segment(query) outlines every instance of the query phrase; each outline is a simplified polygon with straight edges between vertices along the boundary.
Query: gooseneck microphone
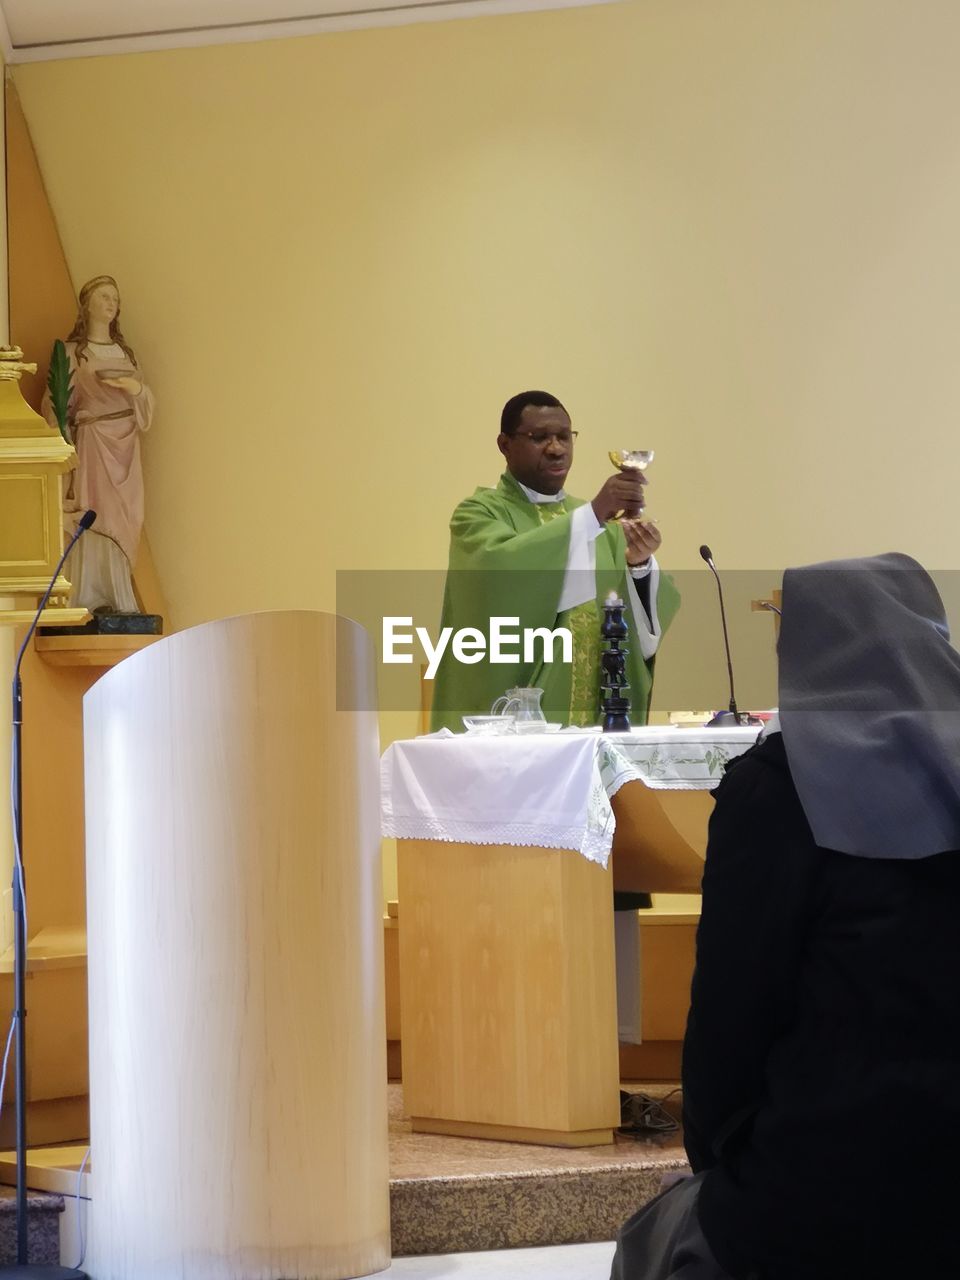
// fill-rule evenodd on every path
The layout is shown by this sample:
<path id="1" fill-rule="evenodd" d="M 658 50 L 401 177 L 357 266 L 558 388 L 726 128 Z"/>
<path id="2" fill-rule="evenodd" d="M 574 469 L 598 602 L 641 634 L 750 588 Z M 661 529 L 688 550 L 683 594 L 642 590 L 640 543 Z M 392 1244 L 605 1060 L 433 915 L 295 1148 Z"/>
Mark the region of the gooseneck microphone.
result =
<path id="1" fill-rule="evenodd" d="M 23 656 L 31 638 L 39 623 L 43 610 L 46 606 L 66 559 L 81 536 L 96 522 L 97 512 L 88 508 L 78 520 L 77 527 L 62 554 L 20 647 L 15 666 L 15 679 L 18 679 Z"/>
<path id="2" fill-rule="evenodd" d="M 14 845 L 13 889 L 14 939 L 14 1010 L 16 1057 L 15 1086 L 16 1122 L 16 1219 L 17 1263 L 0 1267 L 0 1280 L 7 1276 L 28 1277 L 33 1274 L 46 1280 L 84 1280 L 84 1273 L 69 1267 L 30 1267 L 28 1259 L 26 1161 L 27 1144 L 26 1125 L 27 1088 L 25 1019 L 26 1015 L 25 982 L 27 949 L 23 870 L 22 743 L 23 708 L 21 666 L 26 649 L 35 631 L 67 557 L 79 539 L 96 521 L 96 511 L 88 510 L 80 517 L 76 529 L 61 556 L 17 654 L 12 684 L 12 711 L 11 790 Z"/>
<path id="3" fill-rule="evenodd" d="M 733 670 L 721 580 L 708 545 L 704 544 L 699 547 L 699 553 L 714 575 L 717 585 L 729 682 L 730 697 L 727 711 L 717 712 L 705 727 L 727 727 L 743 725 L 760 725 L 761 721 L 747 713 L 738 712 L 735 696 Z"/>

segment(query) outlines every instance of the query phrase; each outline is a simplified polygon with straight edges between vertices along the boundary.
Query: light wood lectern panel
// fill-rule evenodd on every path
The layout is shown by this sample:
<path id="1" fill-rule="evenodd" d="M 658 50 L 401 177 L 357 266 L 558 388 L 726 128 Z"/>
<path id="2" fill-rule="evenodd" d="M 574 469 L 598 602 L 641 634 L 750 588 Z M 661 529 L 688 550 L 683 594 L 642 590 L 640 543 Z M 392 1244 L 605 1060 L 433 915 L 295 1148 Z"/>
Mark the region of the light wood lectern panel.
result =
<path id="1" fill-rule="evenodd" d="M 404 1102 L 414 1130 L 569 1146 L 610 1143 L 619 1115 L 616 1006 L 611 874 L 574 851 L 524 847 L 451 844 L 429 840 L 399 839 L 397 848 L 401 905 L 400 953 Z"/>
<path id="2" fill-rule="evenodd" d="M 337 683 L 342 704 L 374 708 L 372 650 L 358 625 L 326 614 L 287 611 L 238 617 L 180 632 L 127 660 L 101 679 L 85 699 L 86 799 L 90 1008 L 90 1096 L 94 1174 L 89 1269 L 99 1280 L 250 1280 L 340 1280 L 385 1269 L 390 1261 L 376 712 L 337 710 Z"/>

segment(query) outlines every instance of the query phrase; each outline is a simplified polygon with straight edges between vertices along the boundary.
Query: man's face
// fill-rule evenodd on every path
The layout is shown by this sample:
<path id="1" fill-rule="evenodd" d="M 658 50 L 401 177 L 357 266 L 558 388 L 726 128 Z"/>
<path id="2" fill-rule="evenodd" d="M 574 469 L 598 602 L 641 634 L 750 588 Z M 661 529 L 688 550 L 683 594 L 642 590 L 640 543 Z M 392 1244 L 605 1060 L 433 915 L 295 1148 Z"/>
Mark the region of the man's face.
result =
<path id="1" fill-rule="evenodd" d="M 523 410 L 518 429 L 512 436 L 502 433 L 498 436 L 498 446 L 506 461 L 508 470 L 516 480 L 536 492 L 544 494 L 556 494 L 562 489 L 572 463 L 573 443 L 570 418 L 563 408 L 527 405 Z"/>

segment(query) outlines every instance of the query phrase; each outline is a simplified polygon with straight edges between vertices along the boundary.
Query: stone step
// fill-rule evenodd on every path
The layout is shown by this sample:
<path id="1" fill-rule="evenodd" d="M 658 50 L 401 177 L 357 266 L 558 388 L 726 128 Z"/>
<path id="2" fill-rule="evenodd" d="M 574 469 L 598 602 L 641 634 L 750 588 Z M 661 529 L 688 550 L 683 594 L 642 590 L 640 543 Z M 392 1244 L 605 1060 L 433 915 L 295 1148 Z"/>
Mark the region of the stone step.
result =
<path id="1" fill-rule="evenodd" d="M 612 1240 L 625 1220 L 660 1192 L 665 1165 L 658 1163 L 645 1168 L 620 1165 L 575 1170 L 486 1175 L 481 1173 L 450 1178 L 393 1179 L 390 1186 L 392 1252 L 394 1257 L 536 1247 Z M 686 1166 L 681 1157 L 668 1167 L 680 1169 Z"/>
<path id="2" fill-rule="evenodd" d="M 680 1133 L 636 1138 L 618 1136 L 613 1145 L 572 1149 L 415 1133 L 404 1113 L 401 1084 L 388 1084 L 392 1255 L 398 1258 L 611 1241 L 624 1221 L 659 1192 L 664 1176 L 687 1167 Z M 76 1196 L 96 1198 L 90 1164 L 78 1175 L 87 1147 L 37 1148 L 29 1153 L 28 1181 L 48 1194 L 30 1193 L 39 1220 L 41 1207 L 55 1224 L 66 1199 L 75 1207 Z M 15 1239 L 12 1187 L 0 1189 L 0 1242 Z M 676 1086 L 662 1083 L 624 1085 L 628 1090 L 662 1098 Z M 0 1177 L 13 1178 L 13 1153 L 0 1154 Z M 666 1104 L 672 1115 L 678 1115 L 679 1099 L 675 1097 Z M 73 1217 L 64 1238 L 76 1235 Z M 83 1208 L 83 1214 L 94 1211 L 92 1204 Z M 58 1240 L 55 1225 L 50 1239 Z"/>
<path id="3" fill-rule="evenodd" d="M 619 1138 L 613 1146 L 568 1149 L 413 1133 L 403 1111 L 401 1085 L 389 1086 L 390 1115 L 391 1211 L 392 1252 L 395 1257 L 537 1247 L 613 1240 L 621 1224 L 642 1205 L 659 1193 L 665 1173 L 688 1168 L 679 1131 L 666 1137 Z M 672 1088 L 668 1085 L 630 1085 L 629 1089 L 660 1096 Z"/>
<path id="4" fill-rule="evenodd" d="M 64 1198 L 58 1194 L 29 1192 L 27 1200 L 28 1261 L 34 1265 L 54 1266 L 60 1263 L 60 1216 L 64 1209 Z M 0 1187 L 0 1265 L 14 1264 L 17 1260 L 16 1194 L 12 1188 Z"/>

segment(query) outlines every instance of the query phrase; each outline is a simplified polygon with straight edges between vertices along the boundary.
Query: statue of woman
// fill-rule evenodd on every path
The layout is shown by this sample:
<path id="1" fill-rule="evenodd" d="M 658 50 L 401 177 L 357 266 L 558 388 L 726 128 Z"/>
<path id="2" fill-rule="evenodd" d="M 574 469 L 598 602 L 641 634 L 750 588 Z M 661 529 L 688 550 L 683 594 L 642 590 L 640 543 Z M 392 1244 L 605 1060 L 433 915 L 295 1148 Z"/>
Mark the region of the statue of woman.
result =
<path id="1" fill-rule="evenodd" d="M 78 316 L 65 345 L 73 380 L 67 413 L 69 429 L 77 451 L 77 464 L 64 497 L 65 530 L 71 535 L 81 514 L 92 507 L 97 513 L 96 523 L 77 544 L 65 568 L 72 585 L 70 603 L 95 612 L 139 613 L 131 581 L 145 512 L 139 435 L 150 427 L 155 399 L 144 381 L 135 356 L 119 327 L 120 297 L 115 279 L 103 274 L 86 282 L 80 291 Z M 42 406 L 49 421 L 55 423 L 48 393 Z"/>

